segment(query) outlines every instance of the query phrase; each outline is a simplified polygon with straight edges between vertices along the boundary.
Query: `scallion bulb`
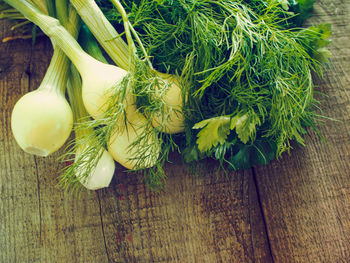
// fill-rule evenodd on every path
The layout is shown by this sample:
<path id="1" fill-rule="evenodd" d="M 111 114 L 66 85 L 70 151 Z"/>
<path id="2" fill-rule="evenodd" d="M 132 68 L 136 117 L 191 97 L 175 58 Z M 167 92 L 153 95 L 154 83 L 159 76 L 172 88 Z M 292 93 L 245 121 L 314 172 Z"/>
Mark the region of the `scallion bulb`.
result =
<path id="1" fill-rule="evenodd" d="M 16 103 L 12 112 L 11 121 L 11 126 L 14 137 L 19 146 L 26 152 L 40 156 L 47 156 L 60 148 L 68 138 L 71 132 L 73 124 L 73 117 L 71 109 L 64 96 L 64 92 L 66 83 L 69 61 L 60 49 L 55 48 L 53 56 L 50 65 L 40 86 L 37 90 L 30 92 L 25 95 Z"/>

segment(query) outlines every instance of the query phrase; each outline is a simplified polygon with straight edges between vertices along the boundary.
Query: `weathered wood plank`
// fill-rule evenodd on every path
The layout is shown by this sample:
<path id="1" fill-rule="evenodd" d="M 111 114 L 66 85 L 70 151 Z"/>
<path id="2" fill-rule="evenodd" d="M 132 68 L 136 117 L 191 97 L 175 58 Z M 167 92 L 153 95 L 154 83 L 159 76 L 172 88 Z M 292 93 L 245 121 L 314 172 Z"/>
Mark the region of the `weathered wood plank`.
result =
<path id="1" fill-rule="evenodd" d="M 137 175 L 118 172 L 110 188 L 89 194 L 83 193 L 79 199 L 64 193 L 56 187 L 57 179 L 62 165 L 54 161 L 62 151 L 48 158 L 36 158 L 22 152 L 15 142 L 10 129 L 10 114 L 15 102 L 22 95 L 38 86 L 43 76 L 50 59 L 51 49 L 49 42 L 41 38 L 35 47 L 31 47 L 30 41 L 17 41 L 0 45 L 0 105 L 1 109 L 0 160 L 0 262 L 191 262 L 271 262 L 271 257 L 254 181 L 251 172 L 232 173 L 229 179 L 222 178 L 216 181 L 215 172 L 218 166 L 212 162 L 204 163 L 201 171 L 202 177 L 197 178 L 178 161 L 167 166 L 168 182 L 164 192 L 157 193 L 147 190 Z M 8 34 L 7 27 L 3 25 L 0 35 Z"/>
<path id="2" fill-rule="evenodd" d="M 350 256 L 350 16 L 350 1 L 316 1 L 315 15 L 310 22 L 318 23 L 331 22 L 333 27 L 333 43 L 330 47 L 334 57 L 327 69 L 324 80 L 318 80 L 319 88 L 327 97 L 319 96 L 324 114 L 340 121 L 338 122 L 327 121 L 320 129 L 327 142 L 322 142 L 314 135 L 307 136 L 307 147 L 294 149 L 289 156 L 284 156 L 280 162 L 275 161 L 270 166 L 255 168 L 256 177 L 269 237 L 273 258 L 277 262 L 349 262 Z"/>
<path id="3" fill-rule="evenodd" d="M 220 179 L 216 179 L 216 172 L 217 166 L 212 162 L 205 163 L 202 172 L 203 177 L 195 177 L 178 162 L 166 166 L 167 177 L 167 184 L 163 193 L 150 192 L 133 174 L 121 174 L 117 179 L 115 191 L 101 191 L 101 202 L 107 249 L 111 262 L 120 262 L 116 259 L 123 259 L 127 262 L 270 262 L 271 259 L 260 209 L 257 199 L 255 185 L 250 172 L 232 174 L 230 179 L 225 179 L 222 174 Z"/>

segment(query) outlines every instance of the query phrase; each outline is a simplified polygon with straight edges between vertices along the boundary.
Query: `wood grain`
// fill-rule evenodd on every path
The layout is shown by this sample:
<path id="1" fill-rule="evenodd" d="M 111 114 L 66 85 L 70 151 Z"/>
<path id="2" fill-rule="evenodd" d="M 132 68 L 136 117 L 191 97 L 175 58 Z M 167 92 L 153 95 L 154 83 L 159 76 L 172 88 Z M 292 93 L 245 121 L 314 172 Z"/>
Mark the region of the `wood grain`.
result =
<path id="1" fill-rule="evenodd" d="M 79 198 L 66 193 L 57 187 L 57 178 L 65 165 L 56 161 L 62 150 L 48 158 L 38 158 L 25 153 L 17 146 L 11 133 L 10 117 L 13 106 L 20 96 L 38 87 L 48 65 L 52 51 L 49 40 L 41 37 L 34 47 L 30 42 L 21 40 L 0 44 L 0 258 L 1 262 L 209 262 L 349 262 L 350 254 L 350 26 L 350 2 L 346 0 L 317 0 L 314 15 L 309 23 L 332 22 L 333 28 L 332 61 L 326 69 L 325 78 L 316 80 L 320 90 L 329 97 L 319 96 L 324 114 L 339 121 L 327 121 L 320 129 L 328 143 L 323 142 L 312 133 L 307 138 L 307 147 L 293 149 L 292 153 L 265 167 L 257 167 L 247 171 L 218 176 L 215 161 L 205 161 L 196 173 L 181 163 L 177 156 L 173 156 L 173 163 L 166 164 L 167 184 L 164 191 L 158 193 L 149 191 L 140 180 L 140 175 L 122 172 L 119 166 L 110 188 L 89 193 L 83 192 Z M 7 22 L 0 21 L 0 38 L 10 35 Z"/>
<path id="2" fill-rule="evenodd" d="M 102 191 L 100 200 L 109 200 L 102 204 L 102 210 L 107 249 L 110 259 L 122 258 L 127 262 L 270 262 L 270 255 L 260 209 L 257 200 L 255 185 L 251 174 L 247 172 L 232 175 L 231 179 L 225 179 L 223 175 L 219 180 L 216 176 L 216 165 L 212 162 L 205 163 L 200 177 L 194 177 L 178 160 L 176 163 L 167 165 L 166 169 L 168 177 L 164 192 L 158 193 L 148 191 L 135 176 L 125 174 L 118 177 L 114 191 Z"/>

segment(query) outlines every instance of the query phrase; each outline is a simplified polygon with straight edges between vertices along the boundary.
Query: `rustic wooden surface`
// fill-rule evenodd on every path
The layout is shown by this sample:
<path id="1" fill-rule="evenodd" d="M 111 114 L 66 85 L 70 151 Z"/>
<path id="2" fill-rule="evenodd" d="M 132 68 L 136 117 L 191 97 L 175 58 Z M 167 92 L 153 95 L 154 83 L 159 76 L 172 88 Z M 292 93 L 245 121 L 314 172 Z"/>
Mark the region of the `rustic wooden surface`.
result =
<path id="1" fill-rule="evenodd" d="M 82 194 L 80 199 L 64 193 L 56 185 L 61 164 L 56 161 L 60 153 L 48 158 L 39 158 L 23 153 L 16 144 L 10 130 L 10 115 L 14 104 L 21 95 L 38 87 L 50 60 L 51 50 L 50 43 L 42 37 L 34 47 L 29 41 L 21 40 L 0 44 L 0 262 L 284 262 L 350 262 L 350 0 L 321 0 L 316 3 L 314 15 L 309 23 L 331 22 L 333 26 L 333 43 L 330 47 L 334 57 L 326 69 L 325 78 L 316 80 L 321 91 L 327 95 L 320 97 L 324 114 L 339 121 L 328 121 L 320 128 L 326 143 L 311 133 L 307 138 L 307 147 L 294 149 L 290 156 L 286 155 L 269 165 L 231 174 L 229 178 L 216 179 L 216 167 L 213 162 L 205 163 L 200 177 L 196 177 L 178 161 L 166 167 L 168 182 L 164 192 L 158 193 L 148 191 L 136 175 L 119 173 L 108 189 Z M 0 38 L 11 35 L 5 22 L 0 22 Z"/>

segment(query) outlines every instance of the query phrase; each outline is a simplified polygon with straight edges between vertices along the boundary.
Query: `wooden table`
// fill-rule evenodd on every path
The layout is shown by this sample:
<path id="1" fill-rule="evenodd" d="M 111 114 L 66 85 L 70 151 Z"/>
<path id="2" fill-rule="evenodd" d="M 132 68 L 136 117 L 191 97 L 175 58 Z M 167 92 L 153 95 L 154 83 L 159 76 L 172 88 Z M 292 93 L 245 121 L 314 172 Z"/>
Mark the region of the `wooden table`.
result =
<path id="1" fill-rule="evenodd" d="M 78 198 L 64 192 L 56 186 L 59 171 L 64 165 L 55 160 L 61 152 L 47 158 L 37 158 L 23 152 L 16 144 L 10 129 L 10 115 L 15 102 L 25 93 L 38 87 L 50 60 L 51 46 L 47 38 L 40 38 L 35 46 L 31 46 L 31 40 L 20 40 L 0 44 L 0 257 L 1 262 L 209 262 L 350 262 L 350 0 L 321 0 L 316 3 L 313 17 L 308 23 L 330 22 L 333 26 L 333 44 L 329 47 L 333 54 L 332 62 L 327 66 L 324 79 L 317 79 L 318 89 L 327 96 L 318 96 L 325 115 L 339 121 L 327 121 L 320 129 L 327 142 L 323 141 L 313 134 L 307 135 L 307 146 L 294 149 L 289 157 L 286 153 L 282 159 L 267 166 L 229 174 L 228 178 L 222 176 L 217 179 L 217 165 L 208 161 L 196 176 L 179 161 L 166 166 L 168 182 L 163 193 L 149 192 L 135 174 L 118 173 L 111 186 L 107 189 L 83 194 Z M 1 21 L 0 38 L 11 34 L 6 23 Z"/>

